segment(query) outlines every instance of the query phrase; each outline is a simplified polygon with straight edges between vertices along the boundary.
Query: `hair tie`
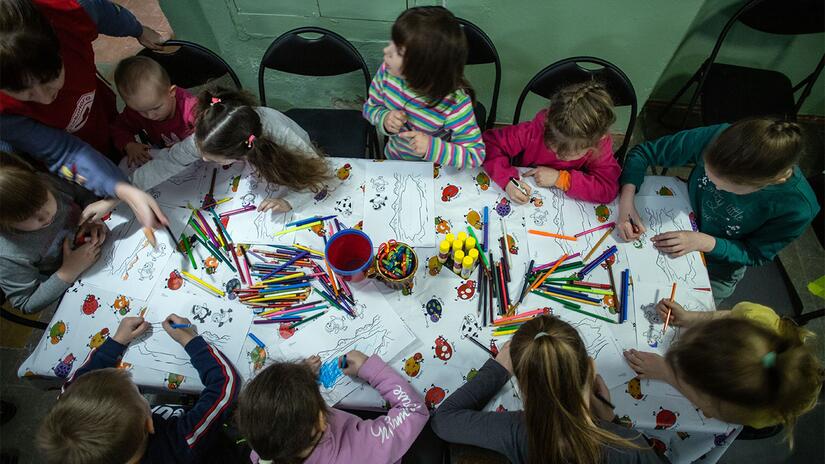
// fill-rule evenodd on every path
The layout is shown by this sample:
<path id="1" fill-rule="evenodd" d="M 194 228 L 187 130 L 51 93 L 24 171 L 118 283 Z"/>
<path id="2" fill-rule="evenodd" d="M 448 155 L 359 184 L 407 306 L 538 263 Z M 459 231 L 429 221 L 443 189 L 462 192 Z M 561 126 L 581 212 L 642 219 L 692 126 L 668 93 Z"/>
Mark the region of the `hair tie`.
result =
<path id="1" fill-rule="evenodd" d="M 252 148 L 253 146 L 253 144 L 256 139 L 255 135 L 251 133 L 247 140 L 247 148 Z"/>
<path id="2" fill-rule="evenodd" d="M 217 103 L 221 103 L 222 101 L 220 98 L 216 97 L 212 97 L 211 100 L 210 106 L 212 106 Z"/>
<path id="3" fill-rule="evenodd" d="M 534 336 L 534 340 L 536 340 L 540 338 L 545 336 L 549 336 L 549 334 L 545 332 L 539 332 Z"/>
<path id="4" fill-rule="evenodd" d="M 766 369 L 775 367 L 777 354 L 773 351 L 770 351 L 763 356 L 761 360 L 762 366 Z"/>

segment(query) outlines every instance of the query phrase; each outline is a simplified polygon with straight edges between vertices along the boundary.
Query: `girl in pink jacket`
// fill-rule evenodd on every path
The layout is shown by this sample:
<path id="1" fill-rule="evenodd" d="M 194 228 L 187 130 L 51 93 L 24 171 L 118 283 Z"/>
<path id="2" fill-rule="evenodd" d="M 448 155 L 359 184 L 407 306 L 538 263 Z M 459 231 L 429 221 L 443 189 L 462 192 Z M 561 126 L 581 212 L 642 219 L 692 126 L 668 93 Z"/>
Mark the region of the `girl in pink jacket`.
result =
<path id="1" fill-rule="evenodd" d="M 252 463 L 388 463 L 399 462 L 429 420 L 429 413 L 420 394 L 377 355 L 369 357 L 354 349 L 339 359 L 321 365 L 321 360 L 316 355 L 305 362 L 276 362 L 259 373 L 241 393 L 238 406 L 238 425 L 253 450 Z M 386 415 L 373 420 L 365 420 L 343 411 L 327 407 L 317 386 L 318 370 L 337 369 L 345 375 L 361 378 L 375 388 L 390 405 L 390 409 Z"/>
<path id="2" fill-rule="evenodd" d="M 621 169 L 613 155 L 611 137 L 608 131 L 615 120 L 612 101 L 604 87 L 595 81 L 569 85 L 560 90 L 551 98 L 549 108 L 539 112 L 533 120 L 516 125 L 486 131 L 482 136 L 488 150 L 483 167 L 493 181 L 503 189 L 515 203 L 522 204 L 530 200 L 531 187 L 525 183 L 520 184 L 527 192 L 523 193 L 511 179 L 519 180 L 519 173 L 513 164 L 513 159 L 520 156 L 519 166 L 532 167 L 523 176 L 533 177 L 536 184 L 541 187 L 562 189 L 571 198 L 600 203 L 610 202 L 616 197 Z"/>

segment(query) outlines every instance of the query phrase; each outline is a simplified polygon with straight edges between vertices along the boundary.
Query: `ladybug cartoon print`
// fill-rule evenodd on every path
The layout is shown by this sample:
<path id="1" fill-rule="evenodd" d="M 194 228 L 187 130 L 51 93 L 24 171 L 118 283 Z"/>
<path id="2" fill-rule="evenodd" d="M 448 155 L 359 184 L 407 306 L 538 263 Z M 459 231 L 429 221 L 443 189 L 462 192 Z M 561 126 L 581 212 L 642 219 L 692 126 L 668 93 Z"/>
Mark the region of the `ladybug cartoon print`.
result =
<path id="1" fill-rule="evenodd" d="M 68 377 L 71 371 L 76 358 L 72 353 L 68 353 L 63 359 L 59 361 L 57 365 L 52 369 L 56 376 L 64 379 Z"/>
<path id="2" fill-rule="evenodd" d="M 441 319 L 443 311 L 443 305 L 440 299 L 434 296 L 423 305 L 426 320 L 431 322 L 436 323 Z"/>
<path id="3" fill-rule="evenodd" d="M 89 293 L 84 300 L 81 309 L 84 315 L 94 315 L 100 305 L 99 300 L 95 295 Z"/>
<path id="4" fill-rule="evenodd" d="M 442 388 L 431 384 L 430 388 L 425 389 L 425 403 L 428 409 L 433 410 L 439 404 L 443 401 L 446 396 L 446 391 Z"/>
<path id="5" fill-rule="evenodd" d="M 656 419 L 656 424 L 655 429 L 660 430 L 670 429 L 676 424 L 679 413 L 660 407 L 658 412 L 654 412 Z"/>
<path id="6" fill-rule="evenodd" d="M 457 299 L 462 300 L 468 300 L 472 299 L 475 294 L 476 290 L 476 282 L 473 280 L 467 280 L 460 285 L 461 286 L 456 287 Z"/>
<path id="7" fill-rule="evenodd" d="M 449 202 L 454 199 L 459 195 L 461 188 L 457 186 L 452 184 L 447 184 L 442 190 L 442 194 L 441 198 L 442 202 Z"/>
<path id="8" fill-rule="evenodd" d="M 451 344 L 442 336 L 438 336 L 435 340 L 435 345 L 432 347 L 434 351 L 434 357 L 446 362 L 452 358 L 453 354 L 453 348 Z"/>
<path id="9" fill-rule="evenodd" d="M 173 270 L 169 275 L 166 282 L 167 288 L 174 291 L 180 289 L 183 284 L 183 279 L 181 275 L 177 270 Z"/>
<path id="10" fill-rule="evenodd" d="M 112 308 L 117 315 L 124 316 L 130 311 L 130 302 L 129 298 L 123 295 L 118 295 L 115 299 L 112 305 Z"/>
<path id="11" fill-rule="evenodd" d="M 420 374 L 421 370 L 421 365 L 423 361 L 423 356 L 421 352 L 417 352 L 412 356 L 403 360 L 404 365 L 403 368 L 404 371 L 409 377 L 414 378 Z"/>

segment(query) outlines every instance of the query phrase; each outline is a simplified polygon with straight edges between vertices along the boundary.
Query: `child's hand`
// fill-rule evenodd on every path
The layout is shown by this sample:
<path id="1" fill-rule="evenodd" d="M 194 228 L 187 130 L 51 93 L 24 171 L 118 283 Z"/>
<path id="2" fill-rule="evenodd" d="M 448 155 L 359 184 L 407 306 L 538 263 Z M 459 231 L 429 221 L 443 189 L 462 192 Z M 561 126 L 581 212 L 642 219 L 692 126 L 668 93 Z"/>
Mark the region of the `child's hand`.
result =
<path id="1" fill-rule="evenodd" d="M 112 337 L 113 340 L 123 345 L 128 345 L 136 338 L 143 334 L 150 328 L 150 324 L 145 321 L 143 317 L 124 317 L 120 322 L 115 334 Z"/>
<path id="2" fill-rule="evenodd" d="M 635 206 L 635 185 L 631 184 L 625 184 L 622 188 L 619 204 L 619 212 L 616 227 L 621 238 L 626 241 L 630 241 L 638 239 L 646 230 Z M 633 222 L 629 222 L 631 217 Z"/>
<path id="3" fill-rule="evenodd" d="M 115 187 L 115 192 L 118 198 L 126 202 L 129 207 L 131 208 L 139 222 L 145 227 L 149 227 L 153 229 L 159 229 L 163 225 L 169 225 L 169 221 L 154 198 L 147 193 L 125 182 L 118 182 Z"/>
<path id="4" fill-rule="evenodd" d="M 162 326 L 172 339 L 179 343 L 183 348 L 194 338 L 198 335 L 195 327 L 191 326 L 187 328 L 172 328 L 170 324 L 191 324 L 189 320 L 172 313 L 163 321 Z"/>
<path id="5" fill-rule="evenodd" d="M 521 184 L 523 188 L 527 191 L 527 195 L 521 192 L 512 182 L 508 182 L 505 190 L 511 200 L 512 200 L 517 204 L 524 204 L 530 201 L 530 197 L 529 195 L 532 191 L 532 187 L 526 183 L 522 182 Z"/>
<path id="6" fill-rule="evenodd" d="M 108 198 L 106 199 L 99 200 L 88 205 L 83 211 L 81 215 L 81 223 L 83 224 L 91 222 L 99 222 L 107 215 L 121 202 L 115 198 Z"/>
<path id="7" fill-rule="evenodd" d="M 102 242 L 96 245 L 90 243 L 86 243 L 74 249 L 71 248 L 72 242 L 69 238 L 65 238 L 63 245 L 63 261 L 61 266 L 57 272 L 57 276 L 66 283 L 73 283 L 81 274 L 98 260 L 100 256 Z"/>
<path id="8" fill-rule="evenodd" d="M 534 177 L 537 186 L 549 188 L 554 187 L 559 175 L 559 171 L 555 169 L 543 166 L 540 166 L 529 170 L 522 175 L 525 177 Z"/>
<path id="9" fill-rule="evenodd" d="M 405 138 L 412 149 L 415 155 L 423 158 L 427 155 L 430 149 L 431 141 L 432 137 L 422 132 L 416 131 L 407 131 L 397 134 L 401 137 Z"/>
<path id="10" fill-rule="evenodd" d="M 610 402 L 610 392 L 601 375 L 597 374 L 595 377 L 590 399 L 590 408 L 594 415 L 602 420 L 609 421 L 613 419 L 615 415 L 615 411 L 611 407 L 598 397 L 599 396 L 605 400 Z"/>
<path id="11" fill-rule="evenodd" d="M 283 199 L 279 198 L 269 198 L 262 201 L 259 205 L 257 209 L 262 212 L 272 211 L 273 213 L 277 213 L 286 212 L 292 210 L 290 203 Z"/>
<path id="12" fill-rule="evenodd" d="M 108 229 L 106 225 L 101 222 L 84 222 L 79 228 L 76 237 L 84 237 L 89 236 L 89 241 L 83 243 L 89 243 L 94 246 L 99 246 L 103 244 L 107 235 Z"/>
<path id="13" fill-rule="evenodd" d="M 383 125 L 386 132 L 390 134 L 395 134 L 399 132 L 407 121 L 407 116 L 405 112 L 400 110 L 391 110 L 388 114 L 384 119 Z"/>
<path id="14" fill-rule="evenodd" d="M 513 371 L 512 362 L 510 354 L 510 341 L 507 341 L 501 348 L 495 358 L 496 361 L 500 364 L 512 375 Z"/>
<path id="15" fill-rule="evenodd" d="M 653 244 L 659 252 L 667 253 L 672 257 L 679 257 L 694 251 L 708 252 L 712 251 L 716 244 L 715 238 L 709 235 L 700 232 L 686 231 L 673 231 L 659 234 L 651 238 Z"/>
<path id="16" fill-rule="evenodd" d="M 124 150 L 126 154 L 129 166 L 140 166 L 153 159 L 149 151 L 150 146 L 140 143 L 134 142 L 130 142 L 125 145 Z"/>
<path id="17" fill-rule="evenodd" d="M 304 362 L 312 371 L 316 378 L 319 374 L 321 365 L 321 359 L 318 355 L 314 355 L 305 359 Z"/>
<path id="18" fill-rule="evenodd" d="M 641 379 L 648 379 L 661 380 L 673 384 L 674 373 L 663 357 L 654 353 L 638 351 L 634 349 L 624 351 L 624 356 L 630 366 L 638 375 Z"/>
<path id="19" fill-rule="evenodd" d="M 660 319 L 663 321 L 667 320 L 668 311 L 670 310 L 670 316 L 669 325 L 676 327 L 688 327 L 694 324 L 697 320 L 701 319 L 700 312 L 688 311 L 683 308 L 679 303 L 667 299 L 663 299 L 655 306 Z"/>
<path id="20" fill-rule="evenodd" d="M 163 50 L 163 44 L 166 40 L 157 32 L 150 28 L 143 26 L 142 29 L 142 34 L 138 38 L 138 42 L 145 47 L 154 50 Z"/>
<path id="21" fill-rule="evenodd" d="M 367 361 L 368 357 L 363 353 L 357 350 L 352 350 L 345 355 L 346 367 L 343 366 L 343 359 L 339 360 L 339 366 L 345 374 L 352 377 L 356 377 L 362 365 Z"/>

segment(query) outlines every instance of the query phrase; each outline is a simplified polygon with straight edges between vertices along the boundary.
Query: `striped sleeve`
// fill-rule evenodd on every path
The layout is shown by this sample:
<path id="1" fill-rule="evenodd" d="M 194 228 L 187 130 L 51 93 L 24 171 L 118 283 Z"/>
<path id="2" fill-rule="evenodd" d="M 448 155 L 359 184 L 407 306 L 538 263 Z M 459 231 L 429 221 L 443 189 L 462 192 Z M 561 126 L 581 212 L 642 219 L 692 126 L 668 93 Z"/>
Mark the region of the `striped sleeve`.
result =
<path id="1" fill-rule="evenodd" d="M 385 64 L 382 64 L 373 79 L 370 85 L 368 97 L 364 105 L 362 113 L 365 118 L 373 124 L 382 135 L 388 135 L 384 129 L 383 120 L 390 111 L 385 104 L 383 85 L 384 77 L 386 73 Z"/>
<path id="2" fill-rule="evenodd" d="M 460 97 L 453 108 L 446 117 L 444 128 L 451 136 L 449 142 L 437 137 L 432 138 L 431 146 L 426 159 L 430 161 L 438 162 L 443 166 L 451 166 L 459 168 L 480 166 L 484 162 L 485 148 L 480 129 L 476 122 L 471 99 L 465 93 L 459 92 Z"/>

